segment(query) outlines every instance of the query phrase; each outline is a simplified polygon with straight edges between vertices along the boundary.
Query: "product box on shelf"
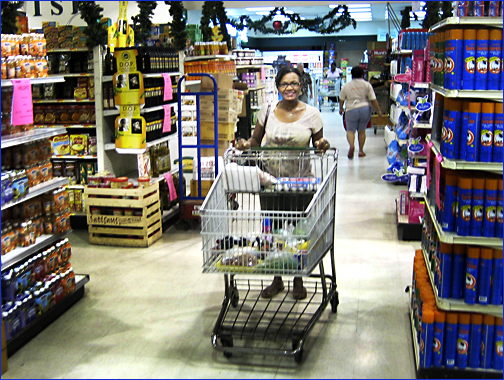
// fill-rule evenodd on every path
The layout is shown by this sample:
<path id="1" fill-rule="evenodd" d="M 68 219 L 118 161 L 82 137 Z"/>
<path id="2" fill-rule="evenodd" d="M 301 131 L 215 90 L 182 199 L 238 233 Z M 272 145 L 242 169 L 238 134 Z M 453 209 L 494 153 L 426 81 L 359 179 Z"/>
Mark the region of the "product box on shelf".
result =
<path id="1" fill-rule="evenodd" d="M 217 118 L 218 123 L 236 123 L 238 120 L 238 114 L 234 111 L 218 111 Z M 213 110 L 201 110 L 200 113 L 200 121 L 206 123 L 213 123 L 215 120 L 215 115 Z"/>
<path id="2" fill-rule="evenodd" d="M 213 181 L 209 180 L 205 180 L 201 181 L 201 187 L 202 197 L 206 197 L 213 183 Z M 190 192 L 191 197 L 197 197 L 198 195 L 198 181 L 192 180 L 191 181 L 191 194 Z"/>
<path id="3" fill-rule="evenodd" d="M 219 119 L 218 126 L 218 140 L 223 141 L 233 141 L 235 138 L 236 121 L 232 122 L 221 122 Z M 212 119 L 212 122 L 201 122 L 200 127 L 200 135 L 201 139 L 208 140 L 214 140 L 215 123 Z"/>
<path id="4" fill-rule="evenodd" d="M 159 194 L 159 182 L 147 186 L 129 189 L 123 188 L 101 188 L 86 186 L 84 192 L 84 202 L 86 206 L 87 220 L 89 227 L 89 240 L 91 244 L 118 246 L 148 247 L 160 238 L 162 234 L 162 229 Z"/>
<path id="5" fill-rule="evenodd" d="M 215 79 L 217 83 L 218 90 L 231 89 L 233 88 L 233 76 L 228 74 L 211 74 Z M 201 80 L 200 91 L 212 91 L 214 87 L 212 79 L 206 76 L 202 76 Z"/>

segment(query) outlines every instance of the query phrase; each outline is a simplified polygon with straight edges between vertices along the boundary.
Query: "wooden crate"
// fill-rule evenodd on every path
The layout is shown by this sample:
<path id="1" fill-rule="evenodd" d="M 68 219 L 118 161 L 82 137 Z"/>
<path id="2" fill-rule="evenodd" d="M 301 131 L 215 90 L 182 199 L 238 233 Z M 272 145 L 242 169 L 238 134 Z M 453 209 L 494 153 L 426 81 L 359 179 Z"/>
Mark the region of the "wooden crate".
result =
<path id="1" fill-rule="evenodd" d="M 91 244 L 118 246 L 147 247 L 162 237 L 162 227 L 159 194 L 159 186 L 157 182 L 151 186 L 132 189 L 116 189 L 94 188 L 85 187 L 84 194 L 89 234 L 89 240 Z M 142 209 L 142 216 L 129 216 L 95 215 L 91 214 L 91 208 L 129 208 Z M 111 196 L 122 198 L 112 200 Z M 128 197 L 128 200 L 121 197 Z"/>

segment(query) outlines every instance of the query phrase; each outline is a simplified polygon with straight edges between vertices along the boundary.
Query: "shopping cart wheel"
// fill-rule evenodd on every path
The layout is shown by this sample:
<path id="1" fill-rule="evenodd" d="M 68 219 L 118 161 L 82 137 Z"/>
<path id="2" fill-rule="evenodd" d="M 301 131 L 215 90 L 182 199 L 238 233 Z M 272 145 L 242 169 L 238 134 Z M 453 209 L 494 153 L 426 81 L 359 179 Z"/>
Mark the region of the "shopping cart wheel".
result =
<path id="1" fill-rule="evenodd" d="M 221 337 L 221 343 L 223 347 L 233 347 L 233 341 L 232 337 Z M 232 357 L 232 353 L 227 351 L 223 351 L 225 352 L 223 353 L 226 358 L 228 358 Z"/>
<path id="2" fill-rule="evenodd" d="M 239 292 L 237 288 L 233 286 L 229 288 L 229 296 L 231 304 L 233 307 L 237 307 L 238 306 L 239 298 Z"/>
<path id="3" fill-rule="evenodd" d="M 335 313 L 337 312 L 337 310 L 339 303 L 339 296 L 337 290 L 332 297 L 330 301 L 331 307 L 332 312 Z"/>

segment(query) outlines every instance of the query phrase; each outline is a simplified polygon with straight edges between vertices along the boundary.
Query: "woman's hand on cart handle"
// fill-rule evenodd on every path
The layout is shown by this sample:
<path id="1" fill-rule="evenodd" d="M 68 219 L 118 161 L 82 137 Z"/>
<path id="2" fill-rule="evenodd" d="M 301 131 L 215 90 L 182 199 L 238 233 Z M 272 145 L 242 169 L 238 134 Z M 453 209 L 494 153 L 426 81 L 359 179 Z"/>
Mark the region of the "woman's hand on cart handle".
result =
<path id="1" fill-rule="evenodd" d="M 251 143 L 248 141 L 242 138 L 241 139 L 237 141 L 236 145 L 236 149 L 241 150 L 246 150 L 251 148 Z"/>
<path id="2" fill-rule="evenodd" d="M 322 138 L 314 142 L 314 144 L 315 148 L 325 152 L 327 150 L 330 148 L 330 143 L 324 138 Z"/>
<path id="3" fill-rule="evenodd" d="M 339 113 L 342 117 L 344 113 L 344 109 L 341 107 L 340 106 Z"/>

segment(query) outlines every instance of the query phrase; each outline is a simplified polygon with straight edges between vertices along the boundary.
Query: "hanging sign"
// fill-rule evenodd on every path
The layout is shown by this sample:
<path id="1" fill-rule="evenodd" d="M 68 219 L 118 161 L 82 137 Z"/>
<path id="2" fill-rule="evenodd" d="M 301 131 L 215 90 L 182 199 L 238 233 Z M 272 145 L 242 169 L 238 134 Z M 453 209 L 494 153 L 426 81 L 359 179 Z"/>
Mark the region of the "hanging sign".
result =
<path id="1" fill-rule="evenodd" d="M 162 73 L 162 75 L 164 79 L 164 95 L 163 99 L 164 101 L 168 101 L 173 99 L 173 91 L 171 77 L 168 73 Z"/>
<path id="2" fill-rule="evenodd" d="M 144 153 L 147 147 L 146 142 L 146 121 L 140 114 L 140 105 L 120 105 L 120 116 L 115 119 L 115 144 L 117 153 L 139 154 Z"/>
<path id="3" fill-rule="evenodd" d="M 412 153 L 419 153 L 423 151 L 424 149 L 424 145 L 420 143 L 421 139 L 421 137 L 417 137 L 419 138 L 410 138 L 409 141 L 408 147 L 408 151 Z"/>
<path id="4" fill-rule="evenodd" d="M 12 109 L 11 116 L 11 123 L 13 126 L 22 125 L 33 124 L 34 121 L 33 116 L 32 88 L 30 79 L 26 78 L 21 79 L 12 79 L 13 87 Z"/>
<path id="5" fill-rule="evenodd" d="M 164 106 L 163 104 L 164 111 L 164 115 L 163 128 L 162 132 L 164 133 L 167 132 L 171 132 L 171 105 L 169 104 L 165 104 Z"/>
<path id="6" fill-rule="evenodd" d="M 428 95 L 425 95 L 427 96 L 417 98 L 416 110 L 420 112 L 426 112 L 432 109 L 432 103 L 428 102 Z"/>
<path id="7" fill-rule="evenodd" d="M 407 68 L 405 73 L 401 74 L 398 74 L 394 76 L 394 81 L 401 83 L 410 83 L 412 78 L 412 73 L 410 69 L 408 68 Z"/>
<path id="8" fill-rule="evenodd" d="M 137 71 L 136 59 L 137 53 L 137 49 L 115 49 L 114 56 L 117 61 L 117 72 L 113 77 L 114 99 L 116 105 L 144 105 L 145 103 L 144 86 L 143 75 Z"/>

